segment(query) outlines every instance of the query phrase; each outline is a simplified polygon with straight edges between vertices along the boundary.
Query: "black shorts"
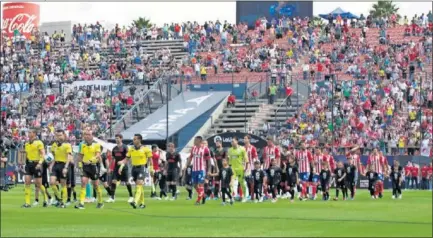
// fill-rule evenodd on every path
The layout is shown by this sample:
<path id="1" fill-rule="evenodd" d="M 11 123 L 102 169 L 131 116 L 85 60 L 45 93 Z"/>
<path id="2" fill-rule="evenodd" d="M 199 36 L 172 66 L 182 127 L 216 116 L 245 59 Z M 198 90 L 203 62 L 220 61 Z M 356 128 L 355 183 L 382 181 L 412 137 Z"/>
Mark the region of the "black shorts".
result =
<path id="1" fill-rule="evenodd" d="M 292 179 L 290 179 L 286 181 L 287 186 L 291 188 L 295 188 L 296 184 L 296 182 L 291 180 Z"/>
<path id="2" fill-rule="evenodd" d="M 346 184 L 344 180 L 340 182 L 336 181 L 336 188 L 345 188 L 346 186 Z"/>
<path id="3" fill-rule="evenodd" d="M 51 172 L 51 176 L 55 176 L 58 179 L 66 179 L 66 177 L 63 173 L 63 169 L 65 168 L 65 163 L 63 162 L 55 162 L 54 164 Z"/>
<path id="4" fill-rule="evenodd" d="M 104 183 L 107 182 L 108 182 L 108 173 L 105 173 L 99 177 L 99 180 Z"/>
<path id="5" fill-rule="evenodd" d="M 38 161 L 33 162 L 29 161 L 28 161 L 25 166 L 25 175 L 33 176 L 35 178 L 41 178 L 42 176 L 42 165 L 38 170 L 36 167 L 38 163 Z"/>
<path id="6" fill-rule="evenodd" d="M 259 183 L 255 183 L 254 186 L 254 192 L 258 193 L 262 193 L 263 188 L 263 184 Z"/>
<path id="7" fill-rule="evenodd" d="M 45 173 L 43 170 L 42 175 L 42 184 L 45 188 L 49 188 L 50 187 L 49 184 L 50 184 L 49 181 L 50 183 L 48 176 L 48 169 L 45 169 Z"/>
<path id="8" fill-rule="evenodd" d="M 321 184 L 321 188 L 322 192 L 327 192 L 329 189 L 329 183 L 324 181 L 320 181 L 322 182 L 319 184 Z"/>
<path id="9" fill-rule="evenodd" d="M 87 164 L 83 165 L 83 172 L 82 177 L 84 177 L 88 178 L 92 180 L 98 180 L 99 178 L 99 170 L 96 164 Z"/>
<path id="10" fill-rule="evenodd" d="M 350 180 L 346 180 L 345 183 L 346 187 L 351 188 L 349 187 L 355 186 L 355 181 L 353 180 L 354 181 Z"/>
<path id="11" fill-rule="evenodd" d="M 177 182 L 178 178 L 178 170 L 176 169 L 172 170 L 168 170 L 167 173 L 167 181 L 170 182 Z"/>
<path id="12" fill-rule="evenodd" d="M 75 166 L 74 164 L 70 164 L 69 167 L 66 181 L 67 185 L 71 185 L 71 187 L 75 187 L 76 182 L 75 177 Z"/>
<path id="13" fill-rule="evenodd" d="M 144 166 L 132 166 L 132 169 L 131 174 L 134 181 L 135 183 L 138 180 L 144 180 L 145 178 L 145 173 Z"/>
<path id="14" fill-rule="evenodd" d="M 192 180 L 192 176 L 191 175 L 187 175 L 185 178 L 185 185 L 192 186 L 193 185 Z"/>
<path id="15" fill-rule="evenodd" d="M 124 182 L 128 182 L 128 167 L 126 166 L 124 166 L 120 175 L 119 176 L 119 172 L 120 166 L 116 165 L 113 171 L 112 177 L 112 181 L 113 180 Z"/>
<path id="16" fill-rule="evenodd" d="M 154 183 L 160 179 L 160 176 L 161 172 L 159 171 L 154 171 L 153 177 L 153 181 Z"/>

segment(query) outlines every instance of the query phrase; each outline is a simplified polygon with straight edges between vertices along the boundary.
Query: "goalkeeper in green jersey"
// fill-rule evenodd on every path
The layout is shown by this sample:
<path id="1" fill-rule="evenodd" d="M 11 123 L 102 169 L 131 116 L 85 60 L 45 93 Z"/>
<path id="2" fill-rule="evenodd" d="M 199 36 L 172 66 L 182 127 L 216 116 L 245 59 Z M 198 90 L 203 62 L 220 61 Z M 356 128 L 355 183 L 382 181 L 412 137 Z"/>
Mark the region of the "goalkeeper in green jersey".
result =
<path id="1" fill-rule="evenodd" d="M 246 174 L 245 175 L 245 171 L 250 171 L 248 167 L 248 157 L 245 148 L 238 144 L 238 140 L 235 136 L 232 140 L 232 146 L 228 151 L 229 164 L 230 164 L 234 173 L 235 177 L 240 184 L 242 189 L 242 194 L 245 195 L 247 194 L 247 188 L 246 183 L 244 178 Z M 233 190 L 237 195 L 237 186 Z M 246 198 L 241 198 L 242 202 L 246 202 Z M 234 184 L 237 185 L 237 183 Z"/>

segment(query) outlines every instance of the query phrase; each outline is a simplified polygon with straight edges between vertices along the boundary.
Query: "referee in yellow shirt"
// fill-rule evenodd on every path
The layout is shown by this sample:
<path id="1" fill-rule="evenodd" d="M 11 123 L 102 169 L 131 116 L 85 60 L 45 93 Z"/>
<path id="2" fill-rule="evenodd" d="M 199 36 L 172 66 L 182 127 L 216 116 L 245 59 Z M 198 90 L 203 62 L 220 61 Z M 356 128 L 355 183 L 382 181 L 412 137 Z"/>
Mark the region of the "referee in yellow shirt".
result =
<path id="1" fill-rule="evenodd" d="M 99 185 L 99 173 L 97 165 L 101 160 L 101 145 L 93 141 L 93 134 L 90 127 L 83 132 L 84 141 L 80 143 L 79 148 L 78 161 L 78 165 L 82 173 L 81 180 L 81 188 L 79 200 L 79 204 L 75 205 L 75 209 L 84 209 L 84 202 L 86 194 L 86 186 L 90 179 L 91 181 L 92 179 L 93 187 L 97 192 L 97 208 L 103 208 L 104 205 L 102 199 L 102 191 Z"/>
<path id="2" fill-rule="evenodd" d="M 54 162 L 50 164 L 50 168 L 49 171 L 51 171 L 50 184 L 55 196 L 62 199 L 61 204 L 57 203 L 59 208 L 66 208 L 67 194 L 67 190 L 66 179 L 68 175 L 68 172 L 75 172 L 73 171 L 68 171 L 69 165 L 73 160 L 72 155 L 72 148 L 71 144 L 66 142 L 66 135 L 64 130 L 56 130 L 56 142 L 53 143 L 51 147 L 51 152 L 54 156 Z M 61 196 L 59 196 L 58 183 L 59 179 L 61 184 Z"/>
<path id="3" fill-rule="evenodd" d="M 142 139 L 141 134 L 135 134 L 133 140 L 133 146 L 129 148 L 125 160 L 123 160 L 123 164 L 119 170 L 119 173 L 121 173 L 125 164 L 126 164 L 126 160 L 131 159 L 132 169 L 131 173 L 136 186 L 134 201 L 129 204 L 135 209 L 138 207 L 142 209 L 146 207 L 144 203 L 144 190 L 143 186 L 145 177 L 145 166 L 147 165 L 151 173 L 153 169 L 152 162 L 152 151 L 148 147 L 141 145 Z"/>
<path id="4" fill-rule="evenodd" d="M 43 142 L 41 140 L 37 139 L 36 130 L 32 129 L 28 132 L 29 141 L 25 145 L 26 158 L 25 173 L 25 190 L 24 188 L 25 194 L 25 204 L 21 207 L 26 208 L 30 208 L 31 181 L 33 177 L 34 179 L 36 188 L 39 188 L 42 193 L 44 197 L 44 201 L 43 206 L 46 207 L 48 206 L 47 201 L 48 200 L 45 187 L 42 184 L 42 165 L 44 161 L 45 157 L 45 151 Z"/>

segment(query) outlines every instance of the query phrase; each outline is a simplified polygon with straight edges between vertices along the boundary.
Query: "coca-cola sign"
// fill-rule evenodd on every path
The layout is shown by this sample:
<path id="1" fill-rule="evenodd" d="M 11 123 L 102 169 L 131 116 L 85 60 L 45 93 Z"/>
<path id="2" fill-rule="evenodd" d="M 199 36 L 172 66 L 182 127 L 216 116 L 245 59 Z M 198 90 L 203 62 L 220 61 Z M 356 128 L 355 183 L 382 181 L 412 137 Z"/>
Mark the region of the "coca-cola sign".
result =
<path id="1" fill-rule="evenodd" d="M 28 38 L 30 37 L 33 30 L 39 27 L 40 14 L 40 10 L 39 5 L 32 3 L 7 3 L 3 5 L 2 24 L 2 32 L 11 38 L 14 34 L 14 31 L 17 30 L 22 34 Z"/>

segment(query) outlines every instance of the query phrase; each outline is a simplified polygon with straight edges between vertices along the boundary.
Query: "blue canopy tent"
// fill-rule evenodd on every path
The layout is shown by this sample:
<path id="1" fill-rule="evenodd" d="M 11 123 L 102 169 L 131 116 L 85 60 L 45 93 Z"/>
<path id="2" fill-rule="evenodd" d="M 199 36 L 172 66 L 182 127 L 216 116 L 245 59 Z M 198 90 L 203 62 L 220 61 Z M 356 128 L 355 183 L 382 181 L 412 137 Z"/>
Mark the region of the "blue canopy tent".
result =
<path id="1" fill-rule="evenodd" d="M 334 19 L 339 15 L 343 18 L 352 19 L 358 19 L 358 16 L 355 15 L 349 12 L 347 12 L 343 10 L 339 7 L 333 11 L 327 14 L 319 14 L 319 16 L 327 20 L 330 13 L 332 15 Z"/>

